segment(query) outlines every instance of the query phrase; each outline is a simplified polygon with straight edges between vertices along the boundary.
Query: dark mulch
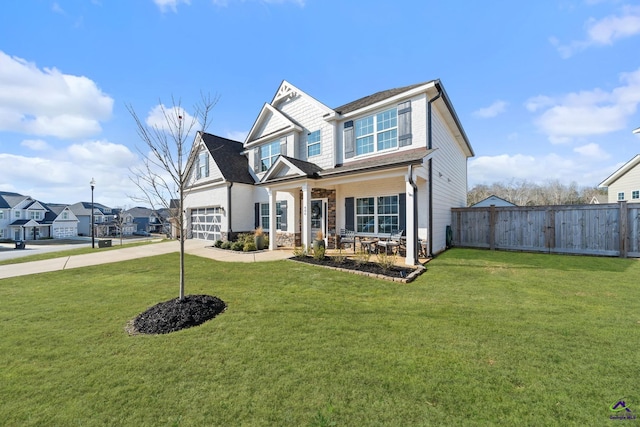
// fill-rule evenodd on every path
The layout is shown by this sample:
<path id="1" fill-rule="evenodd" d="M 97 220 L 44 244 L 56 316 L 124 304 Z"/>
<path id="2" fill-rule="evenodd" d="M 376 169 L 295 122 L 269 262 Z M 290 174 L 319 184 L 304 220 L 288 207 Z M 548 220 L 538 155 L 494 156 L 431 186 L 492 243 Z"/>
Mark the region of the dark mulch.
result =
<path id="1" fill-rule="evenodd" d="M 224 311 L 227 307 L 225 302 L 215 296 L 203 295 L 187 295 L 181 300 L 178 298 L 157 304 L 139 315 L 132 321 L 128 328 L 130 333 L 155 334 L 164 334 L 177 331 L 199 325 L 213 318 Z"/>
<path id="2" fill-rule="evenodd" d="M 357 262 L 354 259 L 341 257 L 326 256 L 322 259 L 316 259 L 309 256 L 291 258 L 297 261 L 318 265 L 347 269 L 348 270 L 363 271 L 369 273 L 391 277 L 396 277 L 405 278 L 415 270 L 409 267 L 393 266 L 387 269 L 383 268 L 380 264 L 372 262 Z"/>

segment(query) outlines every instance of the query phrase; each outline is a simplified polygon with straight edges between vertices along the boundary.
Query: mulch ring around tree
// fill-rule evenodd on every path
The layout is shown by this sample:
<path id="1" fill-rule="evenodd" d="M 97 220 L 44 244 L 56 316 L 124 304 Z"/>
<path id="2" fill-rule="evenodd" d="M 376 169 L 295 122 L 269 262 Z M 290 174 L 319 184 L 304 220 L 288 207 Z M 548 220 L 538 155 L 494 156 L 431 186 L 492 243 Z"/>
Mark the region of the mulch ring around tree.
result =
<path id="1" fill-rule="evenodd" d="M 125 329 L 130 335 L 145 334 L 165 334 L 200 325 L 205 322 L 212 319 L 225 310 L 227 306 L 225 302 L 215 296 L 203 295 L 186 295 L 181 299 L 177 298 L 154 305 L 139 315 L 128 323 Z"/>

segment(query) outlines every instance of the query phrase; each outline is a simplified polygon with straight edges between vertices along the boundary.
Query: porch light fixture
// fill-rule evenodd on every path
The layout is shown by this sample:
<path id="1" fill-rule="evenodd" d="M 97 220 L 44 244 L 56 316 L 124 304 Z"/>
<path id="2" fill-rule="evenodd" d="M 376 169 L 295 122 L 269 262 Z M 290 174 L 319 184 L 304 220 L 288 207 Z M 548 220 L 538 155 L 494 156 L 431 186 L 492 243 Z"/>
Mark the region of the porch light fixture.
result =
<path id="1" fill-rule="evenodd" d="M 94 190 L 96 183 L 94 178 L 90 181 L 91 193 L 91 228 L 92 244 L 92 248 L 96 249 L 95 248 L 95 236 L 94 215 Z"/>

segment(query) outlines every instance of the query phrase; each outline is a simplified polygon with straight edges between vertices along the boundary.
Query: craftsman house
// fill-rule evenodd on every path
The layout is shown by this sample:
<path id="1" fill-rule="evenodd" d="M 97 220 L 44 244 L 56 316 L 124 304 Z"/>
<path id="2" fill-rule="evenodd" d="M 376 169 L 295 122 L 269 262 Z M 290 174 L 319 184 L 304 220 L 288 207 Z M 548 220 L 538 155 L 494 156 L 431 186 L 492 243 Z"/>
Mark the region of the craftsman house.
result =
<path id="1" fill-rule="evenodd" d="M 467 184 L 467 159 L 473 155 L 473 150 L 441 82 L 434 81 L 379 92 L 335 108 L 330 108 L 286 81 L 282 82 L 271 101 L 263 105 L 245 141 L 241 143 L 204 133 L 196 135 L 191 156 L 191 182 L 185 201 L 189 237 L 212 240 L 228 238 L 237 232 L 251 231 L 260 225 L 269 235 L 269 249 L 285 246 L 309 245 L 320 231 L 329 247 L 334 247 L 341 230 L 351 230 L 363 237 L 378 237 L 401 231 L 406 239 L 406 264 L 415 264 L 420 241 L 430 256 L 446 249 L 446 230 L 451 220 L 450 208 L 466 206 Z"/>

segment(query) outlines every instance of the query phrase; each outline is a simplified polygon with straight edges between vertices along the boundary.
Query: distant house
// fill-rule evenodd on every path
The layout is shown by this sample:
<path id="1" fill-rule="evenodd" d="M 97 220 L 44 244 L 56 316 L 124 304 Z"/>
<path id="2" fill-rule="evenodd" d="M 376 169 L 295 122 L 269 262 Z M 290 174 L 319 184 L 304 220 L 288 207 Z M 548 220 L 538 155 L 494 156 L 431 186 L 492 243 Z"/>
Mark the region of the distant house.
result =
<path id="1" fill-rule="evenodd" d="M 55 204 L 47 205 L 28 196 L 10 192 L 0 192 L 0 238 L 15 240 L 35 240 L 45 238 L 61 238 L 77 236 L 77 228 L 78 220 L 66 205 Z"/>
<path id="2" fill-rule="evenodd" d="M 407 265 L 416 263 L 420 239 L 426 242 L 428 255 L 434 255 L 446 249 L 447 226 L 451 224 L 451 208 L 465 206 L 467 193 L 467 159 L 475 155 L 441 81 L 431 81 L 377 92 L 335 108 L 327 106 L 285 80 L 281 83 L 271 101 L 263 105 L 243 144 L 205 133 L 198 133 L 194 141 L 189 167 L 191 174 L 184 209 L 189 237 L 204 240 L 231 239 L 236 232 L 247 232 L 261 226 L 269 236 L 269 250 L 279 247 L 309 246 L 316 235 L 322 234 L 328 248 L 336 247 L 342 230 L 350 230 L 362 238 L 387 238 L 393 233 L 405 234 Z"/>
<path id="3" fill-rule="evenodd" d="M 608 177 L 603 182 L 599 184 L 599 188 L 608 188 L 608 203 L 614 203 L 621 201 L 626 201 L 630 203 L 640 203 L 640 154 L 638 154 Z"/>
<path id="4" fill-rule="evenodd" d="M 99 203 L 94 203 L 94 217 L 95 237 L 107 236 L 111 234 L 113 229 L 115 226 L 115 216 L 116 212 L 111 208 Z M 78 235 L 83 236 L 91 236 L 91 202 L 79 202 L 69 206 L 69 208 L 78 219 Z"/>
<path id="5" fill-rule="evenodd" d="M 121 214 L 125 220 L 124 222 L 127 226 L 123 234 L 131 234 L 143 232 L 154 233 L 162 233 L 164 229 L 164 225 L 165 219 L 161 216 L 159 212 L 146 207 L 136 207 L 123 211 Z"/>
<path id="6" fill-rule="evenodd" d="M 598 194 L 592 197 L 589 203 L 590 204 L 604 204 L 608 203 L 608 195 Z"/>
<path id="7" fill-rule="evenodd" d="M 494 195 L 492 195 L 483 200 L 476 203 L 469 207 L 488 207 L 494 205 L 498 207 L 513 206 L 518 206 L 513 203 Z"/>

